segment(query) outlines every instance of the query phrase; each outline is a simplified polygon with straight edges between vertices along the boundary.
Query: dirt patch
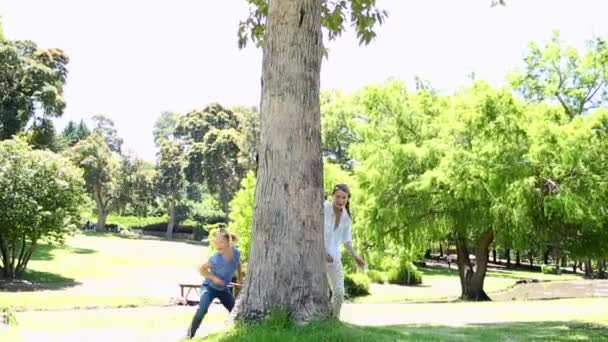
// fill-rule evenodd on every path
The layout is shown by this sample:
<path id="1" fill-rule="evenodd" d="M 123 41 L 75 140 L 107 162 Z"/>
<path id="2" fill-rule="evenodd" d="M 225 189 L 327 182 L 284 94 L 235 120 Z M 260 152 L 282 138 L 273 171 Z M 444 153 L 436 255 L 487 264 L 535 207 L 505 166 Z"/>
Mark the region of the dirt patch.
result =
<path id="1" fill-rule="evenodd" d="M 604 297 L 608 297 L 608 280 L 581 280 L 577 281 L 557 281 L 529 283 L 518 284 L 509 290 L 492 294 L 492 300 L 497 301 L 532 300 L 546 299 L 567 298 Z"/>

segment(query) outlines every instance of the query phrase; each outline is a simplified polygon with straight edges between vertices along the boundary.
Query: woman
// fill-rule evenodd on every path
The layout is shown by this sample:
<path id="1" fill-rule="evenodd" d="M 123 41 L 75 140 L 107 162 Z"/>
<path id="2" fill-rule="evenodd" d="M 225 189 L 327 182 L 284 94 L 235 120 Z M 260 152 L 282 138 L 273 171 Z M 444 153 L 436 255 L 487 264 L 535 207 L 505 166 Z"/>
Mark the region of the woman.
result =
<path id="1" fill-rule="evenodd" d="M 352 219 L 349 208 L 350 200 L 350 192 L 347 184 L 337 184 L 334 188 L 332 193 L 334 201 L 325 203 L 324 239 L 325 243 L 327 267 L 327 271 L 330 288 L 332 292 L 332 313 L 334 317 L 339 318 L 342 303 L 344 296 L 344 273 L 339 250 L 339 245 L 341 241 L 345 248 L 361 268 L 365 265 L 365 260 L 355 252 L 352 245 Z"/>
<path id="2" fill-rule="evenodd" d="M 215 298 L 219 298 L 220 301 L 228 311 L 231 311 L 235 304 L 235 300 L 227 286 L 232 280 L 234 275 L 238 270 L 238 280 L 240 281 L 242 277 L 240 258 L 240 251 L 231 245 L 237 241 L 237 237 L 224 229 L 220 229 L 219 233 L 217 233 L 213 242 L 215 248 L 217 252 L 211 256 L 209 260 L 200 267 L 200 273 L 205 279 L 202 285 L 200 301 L 199 305 L 188 331 L 188 337 L 192 338 L 195 334 L 208 310 L 211 303 Z"/>

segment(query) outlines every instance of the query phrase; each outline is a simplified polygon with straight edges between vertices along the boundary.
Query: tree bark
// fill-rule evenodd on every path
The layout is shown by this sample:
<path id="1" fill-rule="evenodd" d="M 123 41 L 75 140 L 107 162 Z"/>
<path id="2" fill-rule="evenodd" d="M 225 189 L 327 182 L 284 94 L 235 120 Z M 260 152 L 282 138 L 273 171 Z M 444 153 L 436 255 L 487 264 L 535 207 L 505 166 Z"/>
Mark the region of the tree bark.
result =
<path id="1" fill-rule="evenodd" d="M 605 277 L 606 266 L 606 262 L 604 259 L 600 259 L 599 261 L 598 259 L 598 276 L 600 279 L 604 279 Z"/>
<path id="2" fill-rule="evenodd" d="M 506 257 L 506 263 L 508 269 L 511 265 L 511 251 L 510 249 L 506 249 L 505 253 Z"/>
<path id="3" fill-rule="evenodd" d="M 324 256 L 322 162 L 319 94 L 322 51 L 321 20 L 321 0 L 272 0 L 269 4 L 263 50 L 262 93 L 260 124 L 259 165 L 255 196 L 256 200 L 248 276 L 233 313 L 232 318 L 254 321 L 263 319 L 271 310 L 286 311 L 294 322 L 302 323 L 330 315 Z"/>
<path id="4" fill-rule="evenodd" d="M 568 266 L 568 257 L 565 255 L 564 255 L 560 258 L 561 262 L 560 267 L 565 268 Z"/>
<path id="5" fill-rule="evenodd" d="M 166 235 L 167 238 L 170 239 L 173 237 L 173 233 L 176 220 L 176 201 L 173 199 L 171 199 L 169 205 L 169 216 L 170 216 L 167 228 Z"/>
<path id="6" fill-rule="evenodd" d="M 544 253 L 543 256 L 543 260 L 545 265 L 548 265 L 549 263 L 549 258 L 550 250 L 547 248 Z"/>
<path id="7" fill-rule="evenodd" d="M 460 299 L 472 301 L 491 301 L 490 297 L 486 294 L 483 288 L 489 257 L 489 247 L 494 238 L 494 230 L 490 229 L 484 232 L 477 243 L 476 262 L 475 270 L 470 261 L 466 238 L 458 233 L 456 244 L 458 261 L 457 259 L 462 292 Z"/>
<path id="8" fill-rule="evenodd" d="M 11 257 L 10 248 L 7 241 L 3 238 L 0 233 L 0 251 L 2 259 L 2 267 L 3 277 L 7 279 L 14 279 L 14 274 L 13 270 Z"/>
<path id="9" fill-rule="evenodd" d="M 497 264 L 497 253 L 496 248 L 493 248 L 492 253 L 493 259 L 493 263 L 496 264 Z"/>
<path id="10" fill-rule="evenodd" d="M 577 271 L 577 260 L 574 260 L 572 268 L 573 268 L 573 273 L 575 273 L 576 275 Z"/>
<path id="11" fill-rule="evenodd" d="M 442 243 L 439 243 L 439 247 L 440 257 L 443 257 L 444 256 Z"/>
<path id="12" fill-rule="evenodd" d="M 593 271 L 591 261 L 591 259 L 586 259 L 585 264 L 585 274 L 587 277 L 591 277 L 593 275 Z"/>
<path id="13" fill-rule="evenodd" d="M 94 192 L 94 196 L 96 204 L 98 216 L 96 231 L 100 232 L 105 231 L 106 220 L 107 218 L 108 212 L 105 205 L 102 200 L 100 192 L 102 190 L 98 189 L 97 188 Z"/>
<path id="14" fill-rule="evenodd" d="M 516 253 L 516 266 L 521 266 L 521 258 L 519 250 L 517 250 Z"/>

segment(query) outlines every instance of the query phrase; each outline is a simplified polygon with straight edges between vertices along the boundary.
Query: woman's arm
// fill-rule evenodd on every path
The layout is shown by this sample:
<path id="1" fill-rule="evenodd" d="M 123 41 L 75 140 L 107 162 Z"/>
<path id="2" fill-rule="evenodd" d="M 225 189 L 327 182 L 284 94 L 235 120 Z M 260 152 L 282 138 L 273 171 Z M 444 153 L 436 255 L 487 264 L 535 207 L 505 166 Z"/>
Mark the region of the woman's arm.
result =
<path id="1" fill-rule="evenodd" d="M 356 253 L 352 245 L 352 241 L 348 241 L 350 242 L 345 242 L 344 245 L 345 248 L 349 253 L 356 261 L 359 266 L 362 267 L 365 265 L 365 262 L 363 258 Z"/>
<path id="2" fill-rule="evenodd" d="M 210 272 L 211 267 L 211 263 L 208 261 L 200 266 L 199 271 L 202 276 L 206 278 L 211 280 L 214 284 L 222 286 L 223 285 L 225 285 L 223 281 L 218 277 Z"/>

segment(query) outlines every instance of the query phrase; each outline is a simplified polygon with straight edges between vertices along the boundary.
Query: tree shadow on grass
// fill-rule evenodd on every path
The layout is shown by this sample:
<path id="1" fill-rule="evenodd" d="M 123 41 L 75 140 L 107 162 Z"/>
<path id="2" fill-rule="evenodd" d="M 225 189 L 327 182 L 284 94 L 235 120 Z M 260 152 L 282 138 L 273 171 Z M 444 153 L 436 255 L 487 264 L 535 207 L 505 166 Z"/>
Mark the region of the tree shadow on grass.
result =
<path id="1" fill-rule="evenodd" d="M 541 340 L 560 341 L 608 341 L 608 326 L 576 322 L 519 322 L 509 323 L 475 324 L 456 327 L 425 325 L 413 325 L 378 327 L 361 326 L 333 321 L 325 321 L 307 325 L 302 327 L 288 326 L 278 327 L 271 324 L 263 323 L 259 325 L 238 325 L 228 332 L 209 336 L 206 340 L 227 342 L 236 341 L 296 341 L 300 342 L 337 341 L 359 342 L 368 341 L 484 341 L 537 341 Z"/>
<path id="2" fill-rule="evenodd" d="M 76 286 L 81 284 L 81 283 L 72 278 L 65 277 L 59 274 L 26 269 L 23 275 L 20 279 L 9 280 L 5 279 L 0 279 L 0 292 L 20 292 L 31 291 L 54 290 L 62 290 Z"/>
<path id="3" fill-rule="evenodd" d="M 54 250 L 63 250 L 68 253 L 79 254 L 92 254 L 97 252 L 96 250 L 84 248 L 77 248 L 66 246 L 46 244 L 47 243 L 42 243 L 37 245 L 30 259 L 30 260 L 43 261 L 49 261 L 54 259 Z"/>

